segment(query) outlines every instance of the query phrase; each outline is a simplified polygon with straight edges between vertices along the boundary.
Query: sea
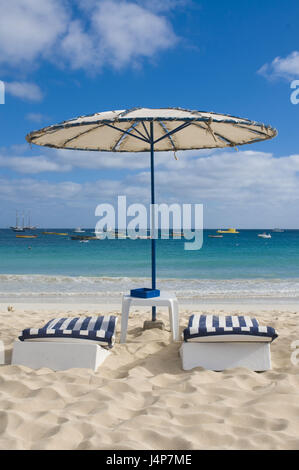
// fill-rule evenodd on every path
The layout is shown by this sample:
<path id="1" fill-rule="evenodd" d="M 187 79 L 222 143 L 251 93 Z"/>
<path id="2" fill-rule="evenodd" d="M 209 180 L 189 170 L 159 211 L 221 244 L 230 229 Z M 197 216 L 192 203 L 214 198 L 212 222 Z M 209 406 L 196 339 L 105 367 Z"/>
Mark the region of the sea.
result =
<path id="1" fill-rule="evenodd" d="M 85 301 L 105 299 L 119 300 L 122 293 L 137 287 L 151 287 L 151 241 L 147 239 L 116 239 L 94 240 L 84 243 L 70 239 L 74 234 L 73 230 L 61 228 L 51 228 L 51 232 L 64 233 L 68 235 L 47 235 L 42 233 L 46 229 L 33 231 L 38 237 L 34 239 L 16 238 L 16 233 L 9 229 L 0 229 L 0 301 L 16 301 L 20 299 L 34 301 L 41 298 L 59 301 Z M 257 302 L 268 300 L 299 302 L 299 230 L 286 230 L 282 232 L 272 232 L 267 229 L 240 230 L 238 234 L 224 234 L 222 238 L 212 238 L 208 235 L 216 235 L 216 230 L 204 230 L 202 249 L 195 251 L 188 251 L 183 248 L 186 240 L 179 238 L 157 239 L 157 287 L 161 289 L 175 291 L 178 297 L 186 301 L 220 302 L 224 299 L 243 301 L 253 300 Z M 271 233 L 272 239 L 258 238 L 258 234 L 264 232 Z M 94 235 L 92 230 L 86 230 L 85 235 Z"/>

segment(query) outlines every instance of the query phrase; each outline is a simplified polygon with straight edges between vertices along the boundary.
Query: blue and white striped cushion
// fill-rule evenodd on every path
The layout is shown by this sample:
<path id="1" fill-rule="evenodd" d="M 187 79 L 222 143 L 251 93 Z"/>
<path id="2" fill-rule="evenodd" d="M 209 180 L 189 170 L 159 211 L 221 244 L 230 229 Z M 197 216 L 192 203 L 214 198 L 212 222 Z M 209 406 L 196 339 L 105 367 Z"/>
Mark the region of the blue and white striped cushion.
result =
<path id="1" fill-rule="evenodd" d="M 82 339 L 90 340 L 101 343 L 106 343 L 109 347 L 113 346 L 115 339 L 115 330 L 117 321 L 117 317 L 108 315 L 105 316 L 57 318 L 50 321 L 43 327 L 39 329 L 30 328 L 24 330 L 18 338 L 22 341 L 37 339 L 51 339 L 55 338 Z"/>
<path id="2" fill-rule="evenodd" d="M 265 338 L 265 340 L 272 341 L 278 336 L 274 328 L 266 326 L 260 326 L 258 320 L 245 316 L 226 316 L 204 315 L 192 315 L 189 319 L 188 327 L 183 332 L 185 341 L 189 341 L 195 338 L 200 338 L 217 337 L 218 341 L 222 335 L 222 337 L 233 335 L 241 335 L 241 340 L 246 341 L 246 337 L 254 337 Z"/>

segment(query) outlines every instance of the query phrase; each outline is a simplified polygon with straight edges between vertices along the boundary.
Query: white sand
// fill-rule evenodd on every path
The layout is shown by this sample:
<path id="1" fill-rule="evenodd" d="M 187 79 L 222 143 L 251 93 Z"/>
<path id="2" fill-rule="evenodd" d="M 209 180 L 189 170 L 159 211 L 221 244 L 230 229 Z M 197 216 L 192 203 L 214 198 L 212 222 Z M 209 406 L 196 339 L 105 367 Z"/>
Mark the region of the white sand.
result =
<path id="1" fill-rule="evenodd" d="M 142 330 L 143 320 L 151 317 L 141 309 L 133 311 L 129 321 L 128 337 L 125 345 L 115 344 L 111 355 L 97 372 L 81 369 L 57 372 L 46 369 L 35 371 L 25 367 L 6 365 L 0 367 L 0 449 L 232 449 L 299 449 L 299 353 L 297 366 L 291 363 L 291 343 L 299 338 L 299 307 L 295 305 L 226 305 L 222 308 L 219 304 L 203 306 L 203 312 L 253 313 L 263 324 L 273 325 L 281 336 L 271 345 L 273 370 L 265 373 L 257 373 L 240 368 L 219 373 L 205 370 L 199 368 L 189 372 L 182 371 L 178 351 L 180 343 L 171 343 L 167 313 L 163 310 L 159 317 L 165 321 L 166 330 Z M 13 341 L 24 327 L 41 327 L 45 322 L 61 313 L 68 316 L 108 312 L 120 314 L 118 305 L 31 304 L 16 303 L 14 313 L 7 312 L 7 304 L 1 303 L 0 308 L 0 339 L 5 342 L 8 362 Z M 180 306 L 180 320 L 181 328 L 185 327 L 189 313 L 202 311 L 198 306 Z M 117 337 L 119 341 L 119 323 Z"/>

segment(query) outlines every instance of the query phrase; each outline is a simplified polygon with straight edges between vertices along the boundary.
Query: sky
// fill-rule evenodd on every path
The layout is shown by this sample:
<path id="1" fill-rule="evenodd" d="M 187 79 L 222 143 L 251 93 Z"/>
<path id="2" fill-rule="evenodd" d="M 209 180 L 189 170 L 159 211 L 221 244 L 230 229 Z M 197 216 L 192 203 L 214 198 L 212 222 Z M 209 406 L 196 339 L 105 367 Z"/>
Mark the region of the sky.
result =
<path id="1" fill-rule="evenodd" d="M 234 149 L 203 151 L 178 152 L 178 161 L 169 153 L 156 154 L 156 201 L 163 203 L 200 203 L 204 205 L 204 227 L 209 228 L 229 227 L 248 228 L 299 228 L 299 0 L 226 0 L 127 0 L 0 0 L 0 80 L 5 83 L 5 104 L 0 104 L 0 227 L 7 227 L 15 223 L 15 211 L 31 213 L 31 222 L 42 227 L 94 227 L 96 223 L 95 208 L 100 203 L 116 203 L 116 195 L 126 195 L 129 202 L 149 203 L 150 194 L 149 155 L 114 154 L 48 149 L 27 144 L 25 137 L 28 132 L 78 116 L 109 110 L 137 107 L 178 107 L 229 114 L 269 124 L 278 130 L 278 136 L 273 140 L 241 147 L 237 153 Z"/>

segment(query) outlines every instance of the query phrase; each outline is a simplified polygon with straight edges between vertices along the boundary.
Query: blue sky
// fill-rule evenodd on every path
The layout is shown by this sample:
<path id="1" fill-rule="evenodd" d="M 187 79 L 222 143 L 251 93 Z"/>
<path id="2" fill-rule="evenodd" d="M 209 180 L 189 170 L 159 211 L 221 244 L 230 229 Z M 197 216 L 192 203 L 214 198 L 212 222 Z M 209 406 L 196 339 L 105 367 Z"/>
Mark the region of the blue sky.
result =
<path id="1" fill-rule="evenodd" d="M 113 109 L 124 109 L 134 107 L 179 107 L 226 113 L 263 122 L 277 128 L 280 134 L 272 141 L 245 146 L 238 153 L 231 149 L 212 152 L 193 152 L 179 155 L 179 162 L 174 161 L 172 154 L 157 156 L 157 199 L 161 202 L 191 202 L 204 204 L 204 222 L 206 227 L 234 226 L 246 228 L 281 226 L 299 229 L 299 107 L 290 102 L 291 82 L 299 78 L 299 1 L 213 0 L 116 1 L 112 0 L 0 0 L 0 78 L 6 84 L 6 101 L 0 108 L 1 135 L 0 148 L 0 226 L 5 227 L 14 223 L 15 210 L 32 212 L 33 222 L 42 226 L 95 226 L 94 209 L 99 202 L 115 202 L 115 194 L 127 194 L 131 202 L 148 202 L 149 190 L 148 155 L 129 155 L 125 156 L 59 151 L 36 147 L 31 149 L 25 141 L 27 132 L 73 117 Z"/>

